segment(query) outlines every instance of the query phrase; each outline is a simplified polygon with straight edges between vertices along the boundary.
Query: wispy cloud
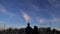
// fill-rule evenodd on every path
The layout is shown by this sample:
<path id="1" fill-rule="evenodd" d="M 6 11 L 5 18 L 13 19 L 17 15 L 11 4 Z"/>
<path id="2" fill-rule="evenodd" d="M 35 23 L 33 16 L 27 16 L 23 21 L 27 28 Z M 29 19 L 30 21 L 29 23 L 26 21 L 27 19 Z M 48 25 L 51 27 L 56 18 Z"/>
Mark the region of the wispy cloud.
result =
<path id="1" fill-rule="evenodd" d="M 53 6 L 58 7 L 60 6 L 60 1 L 58 0 L 48 0 Z"/>
<path id="2" fill-rule="evenodd" d="M 40 23 L 49 23 L 49 22 L 53 23 L 60 22 L 60 18 L 54 18 L 54 17 L 50 19 L 43 18 L 39 18 L 36 20 Z"/>
<path id="3" fill-rule="evenodd" d="M 37 18 L 36 20 L 40 23 L 45 23 L 46 21 L 46 19 L 42 18 Z"/>
<path id="4" fill-rule="evenodd" d="M 22 14 L 24 19 L 28 22 L 30 21 L 30 18 L 27 13 L 23 12 Z"/>
<path id="5" fill-rule="evenodd" d="M 40 8 L 39 7 L 32 4 L 30 5 L 28 6 L 30 6 L 30 10 L 35 11 L 40 11 Z"/>
<path id="6" fill-rule="evenodd" d="M 0 3 L 0 12 L 6 12 L 6 10 Z"/>
<path id="7" fill-rule="evenodd" d="M 13 16 L 11 17 L 16 16 L 18 15 L 11 12 L 7 11 L 3 5 L 0 5 L 0 13 L 8 16 Z"/>

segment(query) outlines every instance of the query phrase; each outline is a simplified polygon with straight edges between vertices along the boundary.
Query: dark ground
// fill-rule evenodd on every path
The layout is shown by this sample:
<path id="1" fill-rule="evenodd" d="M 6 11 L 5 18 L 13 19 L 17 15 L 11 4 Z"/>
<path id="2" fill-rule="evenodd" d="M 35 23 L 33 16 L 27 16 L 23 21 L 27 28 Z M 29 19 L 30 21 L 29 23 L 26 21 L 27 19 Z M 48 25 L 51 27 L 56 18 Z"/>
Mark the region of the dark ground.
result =
<path id="1" fill-rule="evenodd" d="M 25 28 L 18 29 L 14 28 L 16 29 L 10 28 L 9 29 L 1 31 L 0 30 L 0 34 L 26 34 L 25 29 Z M 51 30 L 50 28 L 38 28 L 38 30 L 39 34 L 60 34 L 60 31 L 59 31 L 55 29 Z M 37 34 L 36 31 L 35 34 Z"/>

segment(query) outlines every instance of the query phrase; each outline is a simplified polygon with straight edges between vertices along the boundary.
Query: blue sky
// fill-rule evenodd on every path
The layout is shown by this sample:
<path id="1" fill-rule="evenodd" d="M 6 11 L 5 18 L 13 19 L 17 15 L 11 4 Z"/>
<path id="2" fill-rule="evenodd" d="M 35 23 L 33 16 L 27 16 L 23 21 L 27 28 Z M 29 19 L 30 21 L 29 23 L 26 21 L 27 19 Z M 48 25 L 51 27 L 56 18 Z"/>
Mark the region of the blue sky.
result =
<path id="1" fill-rule="evenodd" d="M 60 0 L 0 0 L 0 24 L 4 25 L 2 24 L 4 24 L 9 27 L 9 26 L 14 27 L 14 26 L 17 27 L 26 27 L 27 22 L 30 22 L 31 23 L 31 27 L 32 26 L 36 25 L 40 27 L 40 26 L 49 27 L 49 26 L 51 22 L 51 27 L 58 27 L 59 29 L 60 25 Z"/>

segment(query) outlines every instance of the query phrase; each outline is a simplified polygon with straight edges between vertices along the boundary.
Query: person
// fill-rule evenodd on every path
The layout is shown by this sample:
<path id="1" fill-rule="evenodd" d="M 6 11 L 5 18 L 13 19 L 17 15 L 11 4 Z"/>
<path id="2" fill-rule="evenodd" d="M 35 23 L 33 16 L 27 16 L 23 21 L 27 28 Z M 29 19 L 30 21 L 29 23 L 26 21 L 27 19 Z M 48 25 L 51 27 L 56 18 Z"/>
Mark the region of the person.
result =
<path id="1" fill-rule="evenodd" d="M 49 26 L 47 29 L 47 34 L 51 34 L 51 28 Z"/>
<path id="2" fill-rule="evenodd" d="M 33 29 L 30 27 L 30 23 L 28 23 L 26 28 L 25 29 L 26 34 L 32 34 Z"/>
<path id="3" fill-rule="evenodd" d="M 34 25 L 33 34 L 39 34 L 38 28 L 39 27 L 35 26 Z"/>

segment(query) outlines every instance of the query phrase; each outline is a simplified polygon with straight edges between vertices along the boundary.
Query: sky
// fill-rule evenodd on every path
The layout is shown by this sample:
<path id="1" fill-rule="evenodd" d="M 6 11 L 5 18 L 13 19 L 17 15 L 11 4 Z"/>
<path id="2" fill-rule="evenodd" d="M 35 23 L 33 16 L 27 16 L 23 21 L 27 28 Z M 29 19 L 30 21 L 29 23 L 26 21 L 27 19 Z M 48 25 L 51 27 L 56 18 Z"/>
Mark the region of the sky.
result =
<path id="1" fill-rule="evenodd" d="M 60 28 L 60 0 L 0 0 L 0 26 L 3 26 L 5 23 L 5 26 L 10 27 L 18 27 L 16 28 L 22 27 L 26 27 L 27 23 L 29 22 L 31 24 L 31 28 L 32 27 L 35 25 L 39 27 L 49 27 Z"/>

